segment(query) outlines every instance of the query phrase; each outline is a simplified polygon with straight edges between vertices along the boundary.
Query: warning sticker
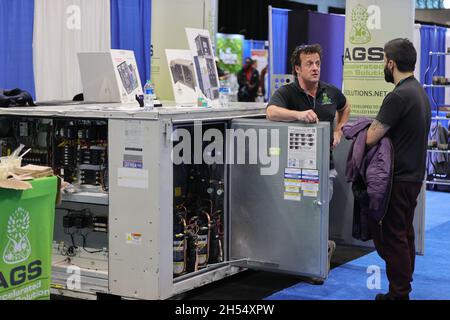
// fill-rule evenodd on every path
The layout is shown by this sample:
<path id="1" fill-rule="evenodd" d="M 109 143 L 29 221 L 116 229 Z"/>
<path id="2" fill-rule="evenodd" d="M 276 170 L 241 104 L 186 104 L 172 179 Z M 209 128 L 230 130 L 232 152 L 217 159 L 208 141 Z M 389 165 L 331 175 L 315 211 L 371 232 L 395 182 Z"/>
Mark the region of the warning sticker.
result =
<path id="1" fill-rule="evenodd" d="M 288 168 L 297 168 L 316 169 L 317 165 L 317 129 L 313 127 L 288 127 Z"/>
<path id="2" fill-rule="evenodd" d="M 126 242 L 127 244 L 140 245 L 142 244 L 142 234 L 138 233 L 127 233 L 126 236 Z"/>

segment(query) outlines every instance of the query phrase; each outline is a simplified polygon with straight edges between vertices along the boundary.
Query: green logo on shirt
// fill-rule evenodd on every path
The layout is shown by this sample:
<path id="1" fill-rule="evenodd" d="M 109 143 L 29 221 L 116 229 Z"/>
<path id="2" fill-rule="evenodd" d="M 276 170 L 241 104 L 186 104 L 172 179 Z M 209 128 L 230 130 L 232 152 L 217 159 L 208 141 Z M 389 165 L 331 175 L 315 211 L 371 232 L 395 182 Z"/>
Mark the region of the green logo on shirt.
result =
<path id="1" fill-rule="evenodd" d="M 322 100 L 322 103 L 320 104 L 325 105 L 331 104 L 333 103 L 331 99 L 328 97 L 327 93 L 324 93 Z"/>

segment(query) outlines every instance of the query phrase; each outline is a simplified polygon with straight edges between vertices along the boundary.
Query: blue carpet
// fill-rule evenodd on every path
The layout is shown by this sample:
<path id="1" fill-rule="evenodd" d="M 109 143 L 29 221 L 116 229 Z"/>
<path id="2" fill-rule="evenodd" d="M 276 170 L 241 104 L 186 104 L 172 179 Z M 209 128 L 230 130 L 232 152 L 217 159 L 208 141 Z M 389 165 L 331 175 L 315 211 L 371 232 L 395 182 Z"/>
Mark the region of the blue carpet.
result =
<path id="1" fill-rule="evenodd" d="M 450 220 L 450 193 L 440 192 L 427 191 L 426 198 L 426 225 L 425 223 L 426 230 L 430 230 Z"/>
<path id="2" fill-rule="evenodd" d="M 434 192 L 428 191 L 426 198 L 426 219 L 425 256 L 416 256 L 416 269 L 414 273 L 413 290 L 411 294 L 411 299 L 426 300 L 450 300 L 450 193 Z M 388 283 L 385 272 L 385 262 L 374 252 L 331 270 L 328 280 L 322 285 L 311 285 L 303 282 L 269 296 L 265 300 L 373 300 L 376 293 L 384 293 L 388 291 Z M 378 266 L 381 271 L 380 289 L 369 289 L 367 283 L 373 284 L 373 273 L 367 272 L 369 266 Z"/>

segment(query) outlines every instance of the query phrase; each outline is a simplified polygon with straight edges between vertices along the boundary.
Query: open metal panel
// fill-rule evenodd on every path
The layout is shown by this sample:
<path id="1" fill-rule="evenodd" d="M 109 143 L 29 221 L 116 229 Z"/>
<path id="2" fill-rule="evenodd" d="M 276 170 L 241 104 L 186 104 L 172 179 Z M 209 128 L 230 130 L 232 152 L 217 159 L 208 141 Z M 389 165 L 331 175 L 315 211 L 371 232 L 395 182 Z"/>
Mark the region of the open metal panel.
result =
<path id="1" fill-rule="evenodd" d="M 258 130 L 258 143 L 262 152 L 273 156 L 272 161 L 278 161 L 279 168 L 273 174 L 263 175 L 261 169 L 266 166 L 258 164 L 248 164 L 230 165 L 230 261 L 247 260 L 237 264 L 248 268 L 315 277 L 326 278 L 327 274 L 328 210 L 329 184 L 329 147 L 330 143 L 329 124 L 325 123 L 310 125 L 291 123 L 270 122 L 266 120 L 232 120 L 232 130 Z M 291 159 L 292 136 L 296 132 L 315 132 L 311 142 L 315 145 L 314 164 L 308 163 L 298 164 L 288 163 L 288 155 Z M 317 173 L 317 192 L 304 192 L 312 185 L 306 179 L 310 179 L 311 170 Z M 301 180 L 297 196 L 288 193 L 286 189 Z M 267 145 L 261 144 L 261 138 L 265 133 L 266 129 L 270 139 Z M 250 142 L 245 144 L 246 159 L 248 159 L 250 146 L 255 144 Z M 300 177 L 294 173 L 300 170 L 305 173 Z"/>

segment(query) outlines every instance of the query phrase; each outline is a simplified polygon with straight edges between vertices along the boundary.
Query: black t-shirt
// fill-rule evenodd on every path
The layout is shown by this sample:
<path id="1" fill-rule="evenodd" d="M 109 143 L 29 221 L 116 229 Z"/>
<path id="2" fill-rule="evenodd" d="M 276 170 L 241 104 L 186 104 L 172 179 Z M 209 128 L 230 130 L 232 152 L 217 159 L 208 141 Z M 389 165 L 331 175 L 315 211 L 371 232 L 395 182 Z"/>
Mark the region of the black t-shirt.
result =
<path id="1" fill-rule="evenodd" d="M 295 81 L 278 89 L 273 95 L 269 101 L 268 106 L 273 105 L 291 110 L 301 111 L 314 110 L 318 117 L 319 121 L 328 121 L 330 124 L 330 143 L 333 144 L 334 118 L 335 120 L 336 111 L 342 110 L 345 106 L 347 101 L 346 98 L 341 91 L 334 86 L 321 81 L 315 97 L 313 97 L 306 93 L 300 86 L 297 79 Z M 330 168 L 334 170 L 334 165 L 332 153 L 330 150 Z"/>
<path id="2" fill-rule="evenodd" d="M 426 163 L 427 143 L 431 120 L 431 111 L 428 96 L 420 83 L 412 76 L 400 82 L 385 98 L 376 119 L 383 124 L 390 126 L 388 134 L 392 141 L 394 149 L 394 181 L 409 182 L 422 182 L 425 177 Z"/>

